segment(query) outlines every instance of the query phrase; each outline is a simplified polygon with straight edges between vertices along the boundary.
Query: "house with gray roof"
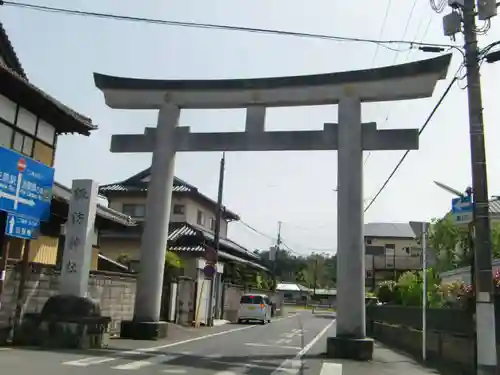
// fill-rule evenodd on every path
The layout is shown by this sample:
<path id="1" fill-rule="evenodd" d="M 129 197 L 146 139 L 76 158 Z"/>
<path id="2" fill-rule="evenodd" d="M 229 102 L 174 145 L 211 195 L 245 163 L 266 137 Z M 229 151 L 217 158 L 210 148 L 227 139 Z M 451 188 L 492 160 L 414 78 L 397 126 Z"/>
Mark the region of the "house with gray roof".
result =
<path id="1" fill-rule="evenodd" d="M 407 271 L 422 269 L 422 263 L 421 259 L 422 249 L 420 242 L 408 223 L 375 222 L 364 224 L 364 231 L 365 253 L 366 284 L 370 287 L 374 288 L 377 283 L 384 280 L 397 280 L 400 275 Z"/>

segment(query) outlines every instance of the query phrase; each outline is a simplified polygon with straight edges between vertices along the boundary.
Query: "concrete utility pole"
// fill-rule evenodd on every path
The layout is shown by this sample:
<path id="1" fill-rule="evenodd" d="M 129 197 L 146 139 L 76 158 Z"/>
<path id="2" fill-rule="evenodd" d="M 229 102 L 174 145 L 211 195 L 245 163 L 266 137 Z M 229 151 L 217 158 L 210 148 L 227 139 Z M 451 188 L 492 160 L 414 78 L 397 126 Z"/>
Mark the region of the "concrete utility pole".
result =
<path id="1" fill-rule="evenodd" d="M 483 111 L 481 90 L 478 42 L 477 37 L 476 14 L 480 20 L 485 20 L 489 23 L 491 18 L 497 15 L 496 0 L 477 0 L 477 10 L 475 0 L 452 0 L 447 3 L 454 8 L 453 12 L 444 17 L 443 22 L 445 34 L 451 36 L 460 31 L 460 20 L 463 24 L 465 59 L 469 113 L 469 123 L 472 178 L 472 190 L 474 198 L 474 213 L 473 218 L 475 233 L 475 263 L 476 275 L 475 280 L 476 288 L 475 292 L 476 298 L 477 374 L 495 374 L 497 366 L 495 327 L 494 290 L 492 275 L 491 231 L 489 216 L 489 202 L 484 134 Z"/>
<path id="2" fill-rule="evenodd" d="M 218 189 L 218 195 L 216 207 L 216 212 L 214 232 L 214 243 L 216 255 L 215 260 L 215 267 L 216 271 L 213 276 L 210 289 L 209 310 L 209 326 L 213 326 L 214 317 L 215 313 L 215 303 L 213 302 L 217 300 L 216 294 L 217 289 L 215 284 L 219 282 L 219 278 L 217 270 L 218 262 L 218 257 L 220 241 L 220 237 L 221 221 L 223 217 L 222 213 L 223 209 L 222 205 L 224 184 L 225 160 L 225 152 L 223 152 L 222 157 L 220 161 L 219 180 Z"/>
<path id="3" fill-rule="evenodd" d="M 282 222 L 278 220 L 278 226 L 277 239 L 276 244 L 274 250 L 274 254 L 271 255 L 273 261 L 272 265 L 273 285 L 273 290 L 276 291 L 277 283 L 277 278 L 276 271 L 278 254 L 280 249 L 281 241 L 281 230 Z"/>

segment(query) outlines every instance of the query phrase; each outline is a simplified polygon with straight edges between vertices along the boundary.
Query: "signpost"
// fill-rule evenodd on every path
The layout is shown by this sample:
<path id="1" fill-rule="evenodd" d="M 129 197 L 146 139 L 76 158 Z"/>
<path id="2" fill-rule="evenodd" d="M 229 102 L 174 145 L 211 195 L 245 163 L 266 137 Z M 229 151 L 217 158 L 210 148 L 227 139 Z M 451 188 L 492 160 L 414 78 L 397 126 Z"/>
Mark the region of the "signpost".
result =
<path id="1" fill-rule="evenodd" d="M 426 222 L 415 222 L 411 221 L 410 225 L 417 239 L 421 239 L 422 251 L 422 267 L 423 277 L 422 300 L 422 358 L 425 362 L 426 359 L 427 345 L 426 339 L 427 341 L 426 327 L 427 329 L 427 317 L 426 313 L 427 307 L 427 236 L 430 225 L 430 223 Z"/>
<path id="2" fill-rule="evenodd" d="M 473 219 L 473 204 L 471 196 L 465 196 L 452 199 L 452 206 L 451 210 L 452 212 L 453 222 L 457 225 L 468 225 Z"/>
<path id="3" fill-rule="evenodd" d="M 5 232 L 8 236 L 20 238 L 29 240 L 33 238 L 36 234 L 38 230 L 40 225 L 40 221 L 15 215 L 8 213 L 5 228 Z"/>
<path id="4" fill-rule="evenodd" d="M 50 217 L 50 209 L 52 194 L 52 190 L 54 179 L 54 169 L 43 164 L 4 147 L 0 147 L 0 211 L 5 211 L 9 213 L 46 222 Z"/>

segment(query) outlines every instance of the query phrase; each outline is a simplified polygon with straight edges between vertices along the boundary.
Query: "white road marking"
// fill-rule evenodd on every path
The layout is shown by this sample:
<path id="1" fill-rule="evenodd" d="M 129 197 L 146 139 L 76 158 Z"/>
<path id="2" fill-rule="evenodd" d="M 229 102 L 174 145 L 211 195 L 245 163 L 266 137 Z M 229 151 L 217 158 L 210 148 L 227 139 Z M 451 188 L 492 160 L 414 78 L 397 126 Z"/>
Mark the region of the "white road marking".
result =
<path id="1" fill-rule="evenodd" d="M 238 375 L 234 372 L 230 371 L 221 371 L 214 374 L 215 375 Z"/>
<path id="2" fill-rule="evenodd" d="M 342 364 L 337 363 L 325 362 L 324 362 L 321 369 L 320 375 L 342 375 Z"/>
<path id="3" fill-rule="evenodd" d="M 261 365 L 254 363 L 240 363 L 236 362 L 224 361 L 214 360 L 216 361 L 211 361 L 212 363 L 225 365 L 237 368 L 255 368 L 259 369 L 272 370 L 276 368 L 275 366 L 269 366 Z"/>
<path id="4" fill-rule="evenodd" d="M 302 362 L 302 357 L 309 352 L 314 345 L 320 340 L 335 323 L 335 319 L 325 327 L 302 349 L 297 353 L 293 359 L 288 359 L 282 362 L 282 364 L 274 371 L 273 371 L 271 375 L 277 375 L 281 373 L 286 372 L 295 374 L 299 372 Z"/>
<path id="5" fill-rule="evenodd" d="M 207 358 L 221 358 L 222 356 L 221 354 L 215 353 L 214 354 L 210 354 L 205 356 Z"/>
<path id="6" fill-rule="evenodd" d="M 251 326 L 240 327 L 220 332 L 205 335 L 188 339 L 167 344 L 154 347 L 140 348 L 120 353 L 120 354 L 115 357 L 105 357 L 101 356 L 97 357 L 88 357 L 77 360 L 62 362 L 63 365 L 67 365 L 81 367 L 86 367 L 92 365 L 100 364 L 121 359 L 123 357 L 121 356 L 146 354 L 150 352 L 154 352 L 158 350 L 198 341 L 209 338 L 225 335 L 230 333 L 263 326 L 259 325 L 249 325 Z M 296 313 L 295 314 L 289 315 L 285 317 L 274 319 L 273 322 L 281 321 L 282 320 L 295 317 L 300 314 Z"/>
<path id="7" fill-rule="evenodd" d="M 180 356 L 176 355 L 159 355 L 154 358 L 147 360 L 142 360 L 134 361 L 120 365 L 112 367 L 112 369 L 119 370 L 136 370 L 148 366 L 160 363 L 165 363 L 176 359 Z"/>
<path id="8" fill-rule="evenodd" d="M 119 359 L 119 357 L 105 357 L 99 356 L 101 357 L 89 357 L 77 360 L 69 361 L 61 363 L 64 365 L 68 365 L 82 367 L 86 367 L 90 365 L 98 364 L 107 362 Z M 134 354 L 132 353 L 127 353 L 130 354 Z"/>
<path id="9" fill-rule="evenodd" d="M 185 369 L 166 369 L 168 370 L 163 370 L 164 373 L 181 374 L 183 374 L 187 372 L 187 370 Z"/>
<path id="10" fill-rule="evenodd" d="M 13 349 L 11 348 L 5 347 L 7 348 L 0 348 L 0 351 L 9 351 Z"/>
<path id="11" fill-rule="evenodd" d="M 246 343 L 245 345 L 249 346 L 262 347 L 272 347 L 288 349 L 300 350 L 301 348 L 302 347 L 291 346 L 287 346 L 270 344 L 252 343 Z"/>
<path id="12" fill-rule="evenodd" d="M 289 344 L 293 341 L 292 340 L 287 338 L 283 338 L 278 340 L 277 339 L 276 344 Z"/>

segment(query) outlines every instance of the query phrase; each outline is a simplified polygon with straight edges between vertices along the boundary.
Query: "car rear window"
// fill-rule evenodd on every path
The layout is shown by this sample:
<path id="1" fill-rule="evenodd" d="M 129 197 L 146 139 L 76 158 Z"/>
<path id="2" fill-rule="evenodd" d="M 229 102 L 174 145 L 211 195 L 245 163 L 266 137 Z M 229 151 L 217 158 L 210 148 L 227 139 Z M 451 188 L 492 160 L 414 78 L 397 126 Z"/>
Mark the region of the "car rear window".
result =
<path id="1" fill-rule="evenodd" d="M 259 304 L 263 303 L 263 299 L 262 296 L 256 296 L 244 295 L 246 296 L 242 296 L 240 302 L 242 304 Z"/>

